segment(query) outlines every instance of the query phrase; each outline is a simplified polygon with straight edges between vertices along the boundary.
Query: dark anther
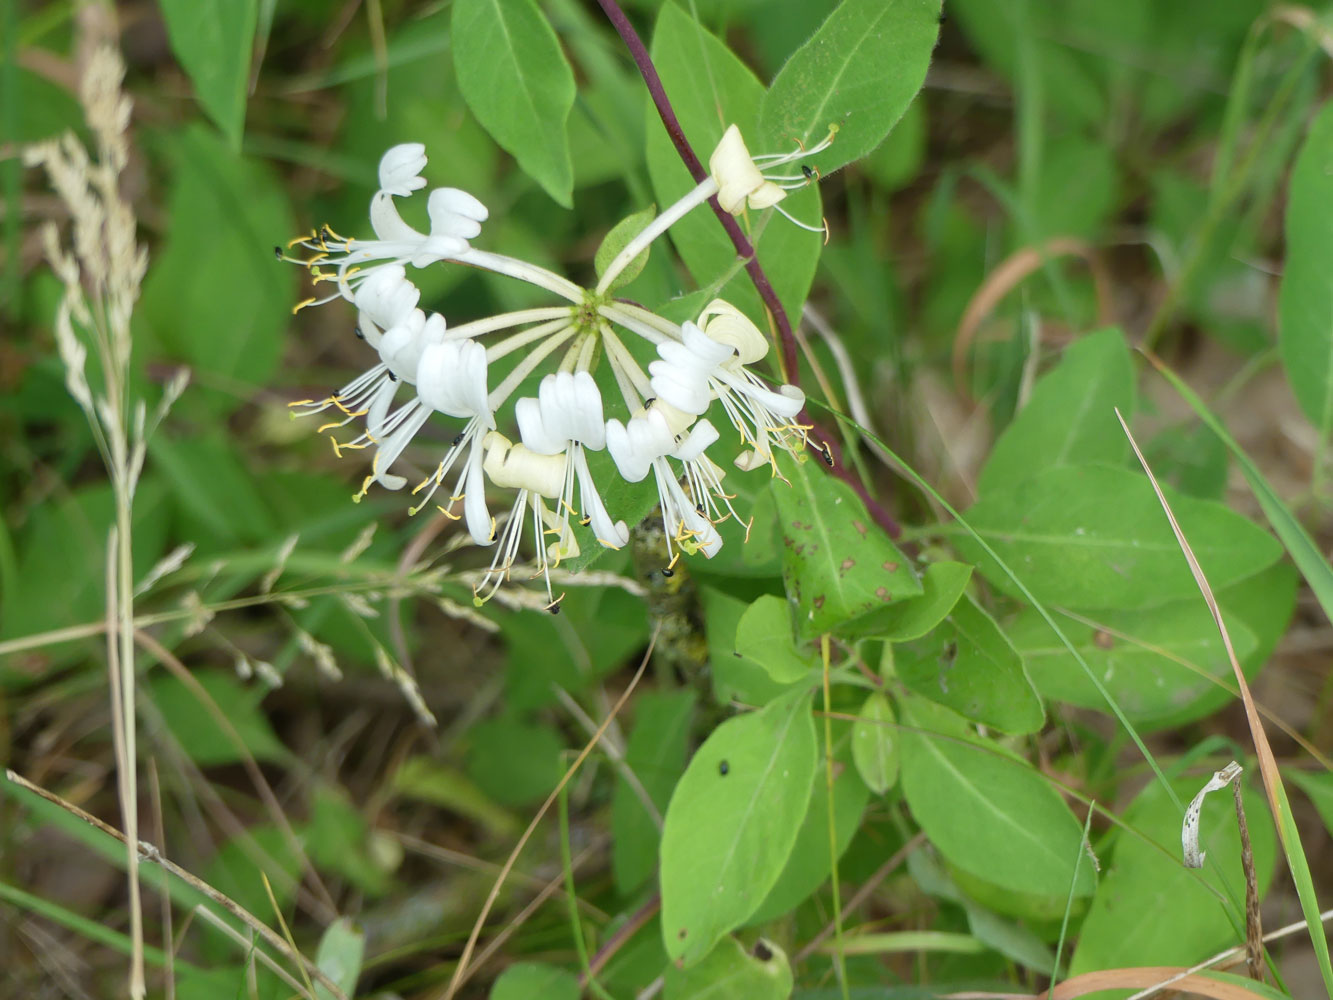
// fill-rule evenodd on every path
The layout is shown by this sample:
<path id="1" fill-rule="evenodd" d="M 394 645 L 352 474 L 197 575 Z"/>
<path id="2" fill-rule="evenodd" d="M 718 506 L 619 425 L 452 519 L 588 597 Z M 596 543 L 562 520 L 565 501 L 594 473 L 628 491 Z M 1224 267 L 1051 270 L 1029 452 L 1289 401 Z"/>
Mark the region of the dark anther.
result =
<path id="1" fill-rule="evenodd" d="M 702 516 L 706 516 L 707 514 L 705 507 L 702 503 L 696 504 L 696 510 L 698 514 Z"/>
<path id="2" fill-rule="evenodd" d="M 589 525 L 591 520 L 590 516 L 586 516 L 580 519 L 580 525 L 585 527 Z"/>
<path id="3" fill-rule="evenodd" d="M 650 409 L 655 402 L 657 397 L 651 397 L 646 399 L 644 403 L 644 409 L 646 410 Z"/>
<path id="4" fill-rule="evenodd" d="M 497 539 L 497 534 L 495 530 L 493 530 L 489 540 L 494 543 Z"/>
<path id="5" fill-rule="evenodd" d="M 335 236 L 327 224 L 324 224 L 321 229 L 321 238 L 326 242 L 335 239 Z"/>
<path id="6" fill-rule="evenodd" d="M 354 331 L 356 337 L 361 340 L 365 340 L 366 338 L 364 332 L 358 324 Z"/>
<path id="7" fill-rule="evenodd" d="M 835 465 L 831 447 L 827 442 L 824 442 L 822 446 L 822 456 L 826 465 L 831 468 Z"/>
<path id="8" fill-rule="evenodd" d="M 729 773 L 729 762 L 723 759 L 718 765 L 719 774 L 724 776 Z"/>
<path id="9" fill-rule="evenodd" d="M 674 576 L 674 572 L 671 568 L 667 567 L 661 570 L 663 577 L 670 578 Z"/>
<path id="10" fill-rule="evenodd" d="M 814 170 L 808 165 L 802 165 L 802 173 L 809 182 L 815 180 L 816 175 Z"/>
<path id="11" fill-rule="evenodd" d="M 275 245 L 274 248 L 274 253 L 275 257 L 278 261 L 282 261 L 284 257 L 283 251 L 281 246 Z"/>
<path id="12" fill-rule="evenodd" d="M 756 958 L 762 962 L 768 962 L 773 956 L 773 952 L 766 942 L 761 939 L 755 942 L 753 949 L 753 953 Z"/>
<path id="13" fill-rule="evenodd" d="M 558 601 L 549 606 L 549 610 L 552 615 L 556 615 L 560 614 L 561 608 L 560 604 Z"/>
<path id="14" fill-rule="evenodd" d="M 398 376 L 391 370 L 388 371 L 388 376 L 391 381 L 396 383 L 398 380 Z"/>
<path id="15" fill-rule="evenodd" d="M 452 446 L 456 447 L 461 444 L 465 436 L 465 432 L 460 432 L 452 439 Z"/>

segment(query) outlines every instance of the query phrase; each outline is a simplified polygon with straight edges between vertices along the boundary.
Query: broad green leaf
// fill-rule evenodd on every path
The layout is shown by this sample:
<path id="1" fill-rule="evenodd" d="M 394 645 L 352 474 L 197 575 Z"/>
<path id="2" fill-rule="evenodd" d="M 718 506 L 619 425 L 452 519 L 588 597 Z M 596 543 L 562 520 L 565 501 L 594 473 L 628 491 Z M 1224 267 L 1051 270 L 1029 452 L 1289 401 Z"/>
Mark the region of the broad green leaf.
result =
<path id="1" fill-rule="evenodd" d="M 1328 102 L 1313 122 L 1291 174 L 1285 225 L 1286 253 L 1279 302 L 1281 358 L 1294 395 L 1318 433 L 1323 448 L 1333 440 L 1333 276 L 1328 265 L 1333 252 L 1333 103 Z"/>
<path id="2" fill-rule="evenodd" d="M 188 686 L 169 673 L 152 676 L 145 685 L 146 693 L 190 760 L 200 767 L 233 763 L 242 759 L 246 750 L 257 760 L 280 760 L 286 752 L 259 706 L 265 692 L 261 686 L 244 687 L 230 672 L 217 669 L 200 669 L 192 672 L 192 676 L 210 704 L 206 705 L 192 685 Z M 229 729 L 224 729 L 219 716 L 229 723 Z"/>
<path id="3" fill-rule="evenodd" d="M 252 388 L 269 383 L 276 373 L 296 296 L 296 271 L 260 250 L 287 242 L 296 227 L 285 195 L 267 168 L 236 155 L 205 127 L 199 125 L 160 138 L 174 168 L 168 204 L 168 229 L 164 248 L 155 255 L 135 317 L 167 358 L 187 362 L 201 373 L 183 402 L 206 398 L 215 409 L 230 410 L 252 398 Z M 207 258 L 200 258 L 200 240 L 207 241 Z"/>
<path id="4" fill-rule="evenodd" d="M 1123 334 L 1113 327 L 1087 336 L 1067 347 L 1059 365 L 1037 381 L 1026 405 L 997 441 L 978 479 L 978 491 L 983 498 L 998 490 L 1009 487 L 1047 468 L 1103 462 L 1110 465 L 1122 464 L 1130 448 L 1114 412 L 1117 406 L 1128 421 L 1135 406 L 1135 375 Z"/>
<path id="5" fill-rule="evenodd" d="M 829 879 L 832 865 L 830 850 L 829 797 L 822 762 L 812 786 L 809 806 L 788 860 L 780 876 L 758 909 L 744 922 L 748 925 L 759 925 L 778 918 L 793 910 Z M 833 815 L 836 832 L 836 850 L 839 857 L 843 855 L 858 830 L 869 799 L 869 790 L 853 769 L 836 759 L 833 787 Z"/>
<path id="6" fill-rule="evenodd" d="M 923 588 L 908 560 L 871 518 L 851 488 L 811 461 L 796 462 L 781 460 L 785 480 L 775 478 L 771 487 L 777 505 L 785 587 L 794 611 L 798 636 L 807 640 L 853 622 L 894 602 L 922 595 Z"/>
<path id="7" fill-rule="evenodd" d="M 518 962 L 506 968 L 493 985 L 489 996 L 490 1000 L 536 1000 L 578 1000 L 582 992 L 577 976 L 565 969 L 534 962 Z"/>
<path id="8" fill-rule="evenodd" d="M 754 155 L 774 151 L 753 146 L 764 87 L 749 69 L 726 46 L 674 4 L 662 4 L 650 51 L 685 135 L 704 165 L 729 124 L 738 124 Z M 698 284 L 708 287 L 733 271 L 735 275 L 715 292 L 746 312 L 765 329 L 768 324 L 749 278 L 736 268 L 736 250 L 711 211 L 702 206 L 671 227 L 671 239 Z M 750 213 L 748 229 L 759 259 L 789 317 L 797 318 L 812 282 L 822 244 L 821 235 L 800 229 L 771 211 L 758 232 L 763 215 Z M 645 101 L 647 164 L 657 204 L 668 207 L 696 186 L 682 162 L 650 102 Z M 798 219 L 818 226 L 822 213 L 817 185 L 810 185 L 786 198 L 782 207 Z"/>
<path id="9" fill-rule="evenodd" d="M 1205 867 L 1197 871 L 1185 868 L 1180 860 L 1182 815 L 1157 783 L 1149 783 L 1124 813 L 1124 822 L 1142 837 L 1122 830 L 1083 925 L 1070 967 L 1070 974 L 1131 965 L 1188 965 L 1224 947 L 1244 943 L 1236 928 L 1244 926 L 1244 882 L 1233 797 L 1229 790 L 1205 800 L 1200 823 L 1200 847 L 1206 852 Z M 1266 891 L 1273 874 L 1276 851 L 1274 831 L 1262 793 L 1246 790 L 1243 795 L 1260 893 Z M 1202 774 L 1195 778 L 1172 780 L 1181 800 L 1192 798 L 1209 775 Z"/>
<path id="10" fill-rule="evenodd" d="M 808 147 L 822 140 L 833 125 L 839 128 L 832 146 L 814 161 L 826 174 L 864 156 L 879 145 L 921 89 L 939 31 L 941 0 L 843 0 L 814 34 L 784 65 L 763 98 L 758 132 L 774 150 L 795 140 Z"/>
<path id="11" fill-rule="evenodd" d="M 157 432 L 149 443 L 150 456 L 172 489 L 178 510 L 179 528 L 183 536 L 195 540 L 199 556 L 210 556 L 244 544 L 265 544 L 274 537 L 276 527 L 272 514 L 258 490 L 255 476 L 245 465 L 242 451 L 235 440 L 221 431 L 196 432 L 186 437 L 178 435 L 173 427 Z"/>
<path id="12" fill-rule="evenodd" d="M 321 937 L 316 954 L 316 964 L 321 971 L 340 988 L 347 997 L 353 997 L 364 957 L 365 945 L 365 932 L 356 926 L 349 918 L 340 917 L 328 926 Z M 317 1000 L 333 1000 L 333 995 L 323 984 L 315 983 L 315 993 Z"/>
<path id="13" fill-rule="evenodd" d="M 876 794 L 883 794 L 897 782 L 899 770 L 900 740 L 891 705 L 888 699 L 881 691 L 871 692 L 862 705 L 852 729 L 852 754 L 858 772 L 867 787 Z"/>
<path id="14" fill-rule="evenodd" d="M 735 639 L 741 617 L 748 609 L 747 603 L 718 588 L 701 586 L 700 597 L 703 608 L 714 700 L 723 705 L 736 701 L 750 705 L 766 705 L 775 698 L 793 689 L 794 685 L 777 683 L 762 666 L 737 651 Z"/>
<path id="15" fill-rule="evenodd" d="M 902 681 L 914 691 L 970 719 L 1010 733 L 1028 733 L 1040 729 L 1045 719 L 1042 703 L 1028 676 L 1021 656 L 991 617 L 967 594 L 954 605 L 944 624 L 922 640 L 895 647 L 895 670 Z"/>
<path id="16" fill-rule="evenodd" d="M 595 271 L 600 280 L 607 268 L 630 243 L 652 221 L 656 214 L 652 207 L 628 216 L 612 228 L 597 249 L 594 261 Z M 608 290 L 613 291 L 630 283 L 642 272 L 648 260 L 651 247 L 646 247 L 636 255 L 612 281 Z"/>
<path id="17" fill-rule="evenodd" d="M 470 109 L 499 145 L 516 158 L 521 168 L 536 180 L 558 204 L 572 208 L 573 174 L 570 157 L 567 123 L 576 93 L 573 73 L 551 26 L 534 0 L 455 0 L 452 21 L 452 50 L 459 86 Z"/>
<path id="18" fill-rule="evenodd" d="M 786 953 L 774 943 L 761 938 L 749 952 L 734 937 L 727 936 L 701 961 L 685 969 L 672 962 L 666 968 L 663 993 L 666 1000 L 786 1000 L 792 993 L 794 982 Z"/>
<path id="19" fill-rule="evenodd" d="M 1149 481 L 1139 473 L 1107 465 L 1053 467 L 985 496 L 966 513 L 969 523 L 1021 577 L 1037 601 L 1064 607 L 1137 609 L 1197 595 L 1197 587 Z M 1184 497 L 1165 487 L 1166 496 L 1210 583 L 1217 590 L 1258 572 L 1279 558 L 1280 546 L 1268 533 L 1220 503 Z M 954 543 L 998 590 L 1016 596 L 1017 588 L 969 536 L 959 536 Z"/>
<path id="20" fill-rule="evenodd" d="M 489 796 L 503 805 L 522 806 L 541 800 L 554 789 L 564 770 L 560 758 L 565 746 L 555 731 L 548 726 L 509 718 L 499 718 L 479 723 L 469 731 L 471 745 L 467 760 L 468 776 Z"/>
<path id="21" fill-rule="evenodd" d="M 779 877 L 789 857 L 808 806 L 817 759 L 817 748 L 807 692 L 797 691 L 778 698 L 760 711 L 732 718 L 716 728 L 694 756 L 672 795 L 664 821 L 660 870 L 663 937 L 668 956 L 689 966 L 703 959 L 724 935 L 741 924 L 756 910 Z"/>
<path id="22" fill-rule="evenodd" d="M 161 6 L 172 50 L 190 77 L 201 104 L 223 133 L 233 151 L 239 151 L 243 129 L 252 50 L 254 44 L 258 7 L 258 0 L 162 0 Z"/>
<path id="23" fill-rule="evenodd" d="M 736 630 L 735 651 L 762 666 L 774 681 L 780 684 L 794 683 L 807 676 L 813 666 L 811 655 L 798 649 L 793 638 L 791 617 L 787 602 L 773 595 L 763 595 L 750 605 L 741 617 Z"/>
<path id="24" fill-rule="evenodd" d="M 853 625 L 839 630 L 842 634 L 854 637 L 867 636 L 894 642 L 908 641 L 924 636 L 937 626 L 957 603 L 972 575 L 972 567 L 963 563 L 940 561 L 927 564 L 920 580 L 923 590 L 921 595 L 865 615 Z"/>
<path id="25" fill-rule="evenodd" d="M 939 711 L 914 699 L 905 710 L 909 723 L 926 731 L 902 730 L 902 787 L 913 816 L 942 855 L 955 867 L 1014 892 L 1065 899 L 1073 883 L 1076 895 L 1085 896 L 1095 889 L 1091 865 L 1081 864 L 1074 884 L 1076 862 L 1083 849 L 1082 828 L 1058 792 L 1028 764 L 994 744 L 965 736 L 950 722 L 940 723 Z"/>
<path id="26" fill-rule="evenodd" d="M 299 882 L 304 862 L 295 845 L 275 826 L 265 824 L 252 826 L 224 842 L 200 872 L 207 884 L 235 900 L 252 913 L 272 913 L 272 905 L 262 881 L 266 878 L 280 907 L 286 907 L 293 897 Z"/>
<path id="27" fill-rule="evenodd" d="M 1127 715 L 1138 727 L 1151 728 L 1179 724 L 1192 705 L 1201 704 L 1205 713 L 1231 697 L 1208 678 L 1216 678 L 1233 685 L 1233 672 L 1214 621 L 1204 602 L 1198 597 L 1137 611 L 1110 611 L 1076 617 L 1053 612 L 1062 630 Z M 1076 660 L 1037 612 L 1028 608 L 1007 626 L 1007 634 L 1020 651 L 1036 686 L 1045 696 L 1100 711 L 1110 710 Z M 1258 639 L 1243 621 L 1228 615 L 1228 628 L 1237 657 L 1244 663 L 1258 647 Z"/>
<path id="28" fill-rule="evenodd" d="M 625 750 L 625 764 L 634 775 L 657 811 L 656 819 L 649 812 L 640 795 L 623 776 L 618 778 L 613 792 L 611 825 L 613 870 L 617 889 L 622 895 L 628 895 L 649 879 L 656 867 L 660 835 L 659 821 L 669 801 L 673 787 L 684 768 L 695 704 L 694 692 L 687 689 L 676 691 L 650 691 L 639 695 L 635 705 L 635 722 Z"/>

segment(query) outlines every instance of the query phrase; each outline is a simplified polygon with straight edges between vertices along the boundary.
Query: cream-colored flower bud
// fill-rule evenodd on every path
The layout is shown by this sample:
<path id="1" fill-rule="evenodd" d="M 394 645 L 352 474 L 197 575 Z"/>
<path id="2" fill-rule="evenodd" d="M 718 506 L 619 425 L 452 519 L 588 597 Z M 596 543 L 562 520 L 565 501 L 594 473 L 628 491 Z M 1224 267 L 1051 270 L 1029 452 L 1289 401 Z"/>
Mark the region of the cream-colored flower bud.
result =
<path id="1" fill-rule="evenodd" d="M 750 364 L 765 357 L 769 349 L 769 341 L 752 321 L 733 305 L 719 298 L 710 302 L 700 314 L 698 325 L 711 339 L 735 348 L 742 364 Z"/>
<path id="2" fill-rule="evenodd" d="M 719 187 L 717 197 L 722 209 L 736 216 L 747 207 L 757 210 L 768 208 L 785 198 L 786 192 L 773 182 L 766 181 L 750 154 L 737 126 L 733 124 L 728 129 L 710 157 L 709 164 L 710 174 Z"/>
<path id="3" fill-rule="evenodd" d="M 486 474 L 495 485 L 503 488 L 526 489 L 549 499 L 558 499 L 562 494 L 565 481 L 566 454 L 541 455 L 521 444 L 514 444 L 504 435 L 491 431 L 483 441 L 486 451 L 483 467 Z"/>

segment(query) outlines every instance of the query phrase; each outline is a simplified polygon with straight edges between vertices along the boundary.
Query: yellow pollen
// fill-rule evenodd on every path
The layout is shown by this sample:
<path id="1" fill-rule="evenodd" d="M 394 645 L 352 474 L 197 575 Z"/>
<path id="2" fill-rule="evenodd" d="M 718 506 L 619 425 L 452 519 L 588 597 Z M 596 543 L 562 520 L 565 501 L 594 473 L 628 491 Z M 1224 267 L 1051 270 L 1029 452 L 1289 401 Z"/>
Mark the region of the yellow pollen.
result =
<path id="1" fill-rule="evenodd" d="M 291 310 L 291 314 L 294 315 L 303 309 L 307 307 L 318 303 L 318 297 L 310 297 L 296 304 Z"/>

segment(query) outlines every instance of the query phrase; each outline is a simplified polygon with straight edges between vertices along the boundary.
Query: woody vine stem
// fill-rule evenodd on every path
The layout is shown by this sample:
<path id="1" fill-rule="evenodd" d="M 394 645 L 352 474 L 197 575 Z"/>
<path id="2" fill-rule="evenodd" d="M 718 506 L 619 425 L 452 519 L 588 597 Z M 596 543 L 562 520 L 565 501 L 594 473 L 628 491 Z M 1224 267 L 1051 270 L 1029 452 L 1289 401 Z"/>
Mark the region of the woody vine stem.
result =
<path id="1" fill-rule="evenodd" d="M 597 0 L 600 6 L 626 46 L 642 77 L 669 138 L 694 181 L 700 184 L 709 174 L 688 142 L 646 46 L 616 0 Z M 755 250 L 736 218 L 722 209 L 715 196 L 708 198 L 708 204 L 727 234 L 779 332 L 783 376 L 794 386 L 800 387 L 799 361 L 796 339 L 788 317 L 757 257 Z M 818 448 L 835 476 L 848 484 L 864 502 L 870 515 L 893 539 L 901 536 L 900 526 L 884 506 L 870 494 L 865 484 L 844 461 L 840 442 L 811 418 L 807 407 L 797 418 L 811 427 L 811 442 L 818 441 Z"/>

